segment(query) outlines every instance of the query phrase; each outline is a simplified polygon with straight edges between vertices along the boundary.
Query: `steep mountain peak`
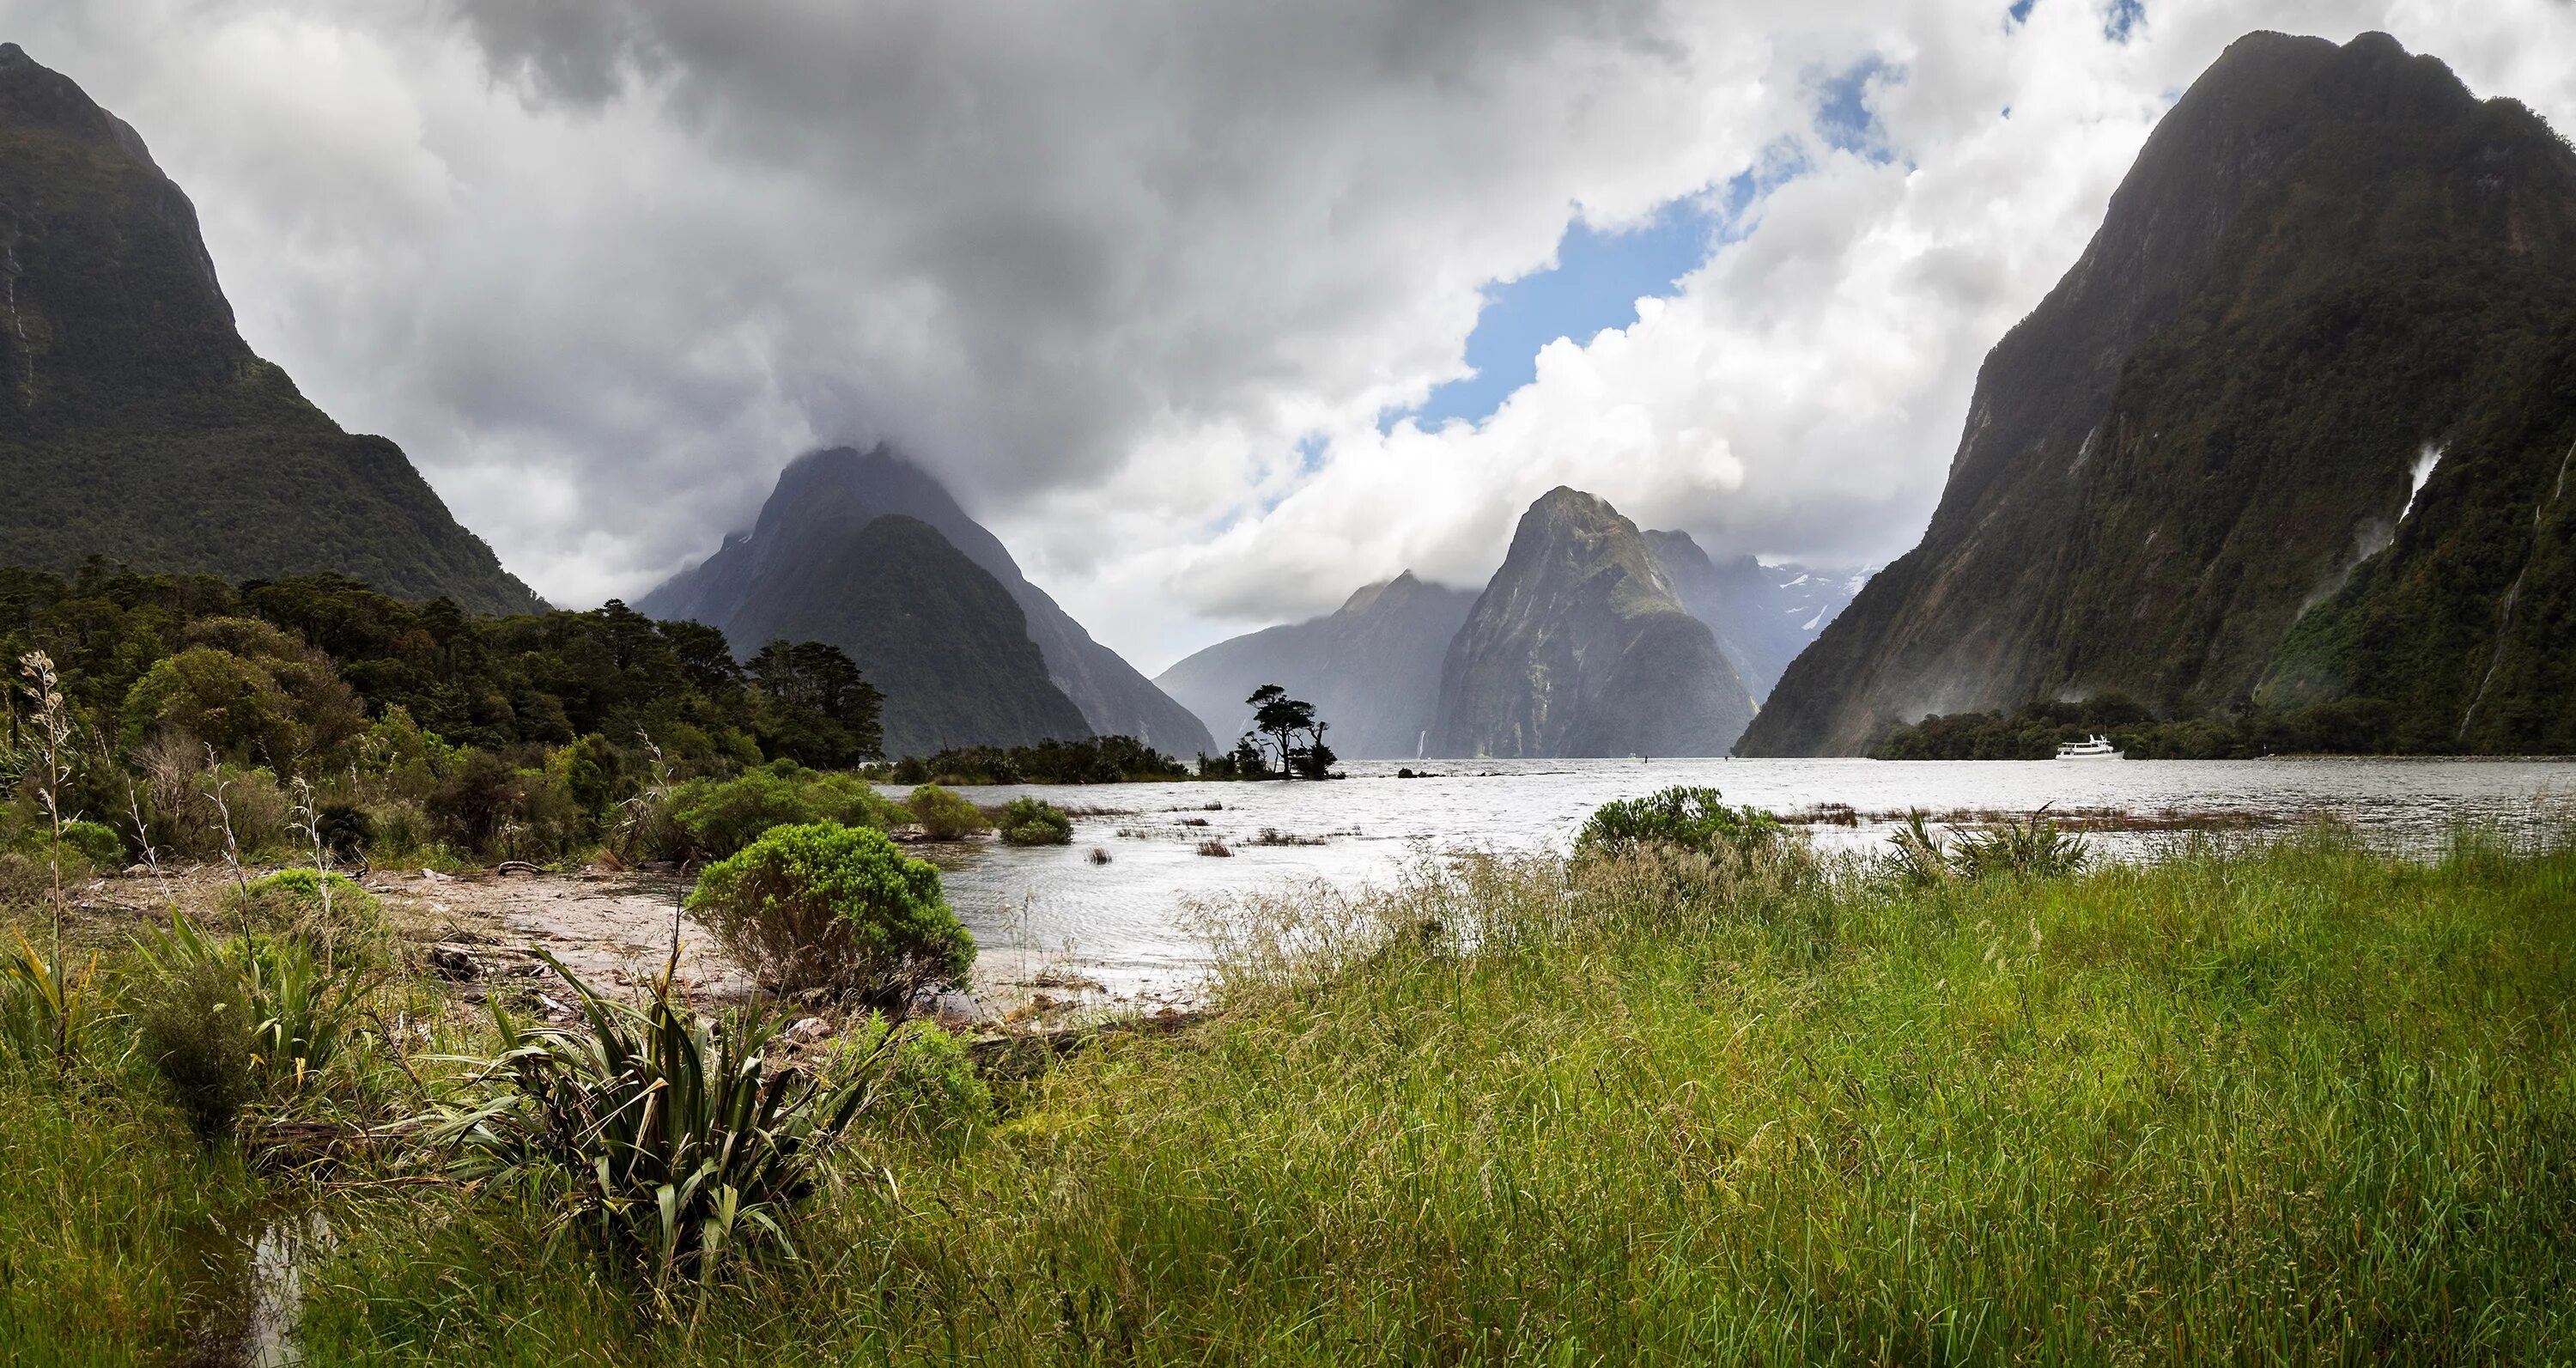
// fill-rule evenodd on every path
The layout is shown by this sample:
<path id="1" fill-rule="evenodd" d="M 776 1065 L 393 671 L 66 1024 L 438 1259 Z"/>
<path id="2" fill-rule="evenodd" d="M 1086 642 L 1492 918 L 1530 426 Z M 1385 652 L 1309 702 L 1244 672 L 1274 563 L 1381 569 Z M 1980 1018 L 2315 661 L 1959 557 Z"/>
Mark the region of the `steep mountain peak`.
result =
<path id="1" fill-rule="evenodd" d="M 235 579 L 339 571 L 404 599 L 447 597 L 476 612 L 532 611 L 541 605 L 447 509 L 391 441 L 349 434 L 307 401 L 279 368 L 257 357 L 239 335 L 187 195 L 158 169 L 137 132 L 92 101 L 75 82 L 10 45 L 0 51 L 0 276 L 0 489 L 0 561 L 66 571 L 96 554 L 152 571 L 212 573 Z"/>
<path id="2" fill-rule="evenodd" d="M 2576 153 L 2519 103 L 2474 97 L 2443 64 L 2373 33 L 2346 44 L 2254 33 L 2232 46 L 2165 115 L 2119 188 L 2083 257 L 1984 360 L 1948 485 L 1919 547 L 1882 572 L 1786 676 L 1745 741 L 1748 754 L 1853 751 L 1922 714 L 2013 708 L 2037 699 L 2120 692 L 2177 715 L 2233 711 L 2269 688 L 2280 701 L 2409 695 L 2425 716 L 2452 715 L 2477 688 L 2479 646 L 2544 620 L 2512 586 L 2519 554 L 2480 553 L 2447 491 L 2475 487 L 2476 518 L 2527 526 L 2576 415 L 2537 377 L 2569 373 L 2576 347 Z M 2319 635 L 2354 596 L 2389 591 L 2392 575 L 2422 599 L 2376 648 Z M 2412 475 L 2428 442 L 2447 452 L 2411 516 Z M 2275 662 L 2296 623 L 2314 665 L 2284 676 Z M 2373 656 L 2412 659 L 2402 678 L 2370 678 Z M 2456 551 L 2419 560 L 2436 543 L 2464 537 Z"/>
<path id="3" fill-rule="evenodd" d="M 1442 672 L 1439 743 L 1444 754 L 1535 757 L 1646 753 L 1724 755 L 1755 709 L 1738 669 L 1722 654 L 1710 629 L 1685 611 L 1643 533 L 1605 500 L 1561 485 L 1535 501 L 1521 519 L 1502 565 L 1451 644 Z"/>
<path id="4" fill-rule="evenodd" d="M 804 453 L 787 464 L 749 534 L 727 538 L 714 555 L 679 573 L 638 601 L 638 609 L 656 617 L 693 619 L 720 627 L 739 653 L 759 648 L 738 626 L 772 611 L 762 586 L 792 582 L 791 564 L 826 553 L 885 516 L 904 516 L 934 528 L 949 547 L 998 583 L 1018 605 L 1026 634 L 1042 654 L 1047 681 L 1079 707 L 1086 726 L 1095 733 L 1128 735 L 1183 758 L 1213 746 L 1196 717 L 1162 693 L 1111 650 L 1099 644 L 1043 591 L 1028 581 L 1002 542 L 966 513 L 937 478 L 888 444 L 865 449 L 841 446 Z"/>

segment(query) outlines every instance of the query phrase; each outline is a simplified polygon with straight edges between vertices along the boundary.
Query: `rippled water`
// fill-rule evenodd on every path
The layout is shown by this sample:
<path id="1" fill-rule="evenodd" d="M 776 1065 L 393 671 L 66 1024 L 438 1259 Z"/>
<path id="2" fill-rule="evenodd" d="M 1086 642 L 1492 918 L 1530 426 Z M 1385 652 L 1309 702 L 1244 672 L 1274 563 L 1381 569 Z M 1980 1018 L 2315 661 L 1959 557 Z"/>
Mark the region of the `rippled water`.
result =
<path id="1" fill-rule="evenodd" d="M 1883 843 L 1889 823 L 1869 817 L 1908 809 L 2025 811 L 2041 807 L 2253 816 L 2289 821 L 2328 812 L 2393 845 L 2425 848 L 2461 819 L 2526 826 L 2562 811 L 2576 784 L 2576 765 L 2567 762 L 2362 759 L 2074 762 L 1888 762 L 1839 760 L 1427 762 L 1433 778 L 1395 779 L 1395 763 L 1351 763 L 1345 782 L 973 787 L 960 791 L 981 804 L 1032 793 L 1065 808 L 1123 809 L 1123 815 L 1077 817 L 1074 846 L 1020 850 L 987 843 L 942 853 L 948 896 L 994 964 L 1035 956 L 1067 956 L 1119 994 L 1170 990 L 1193 979 L 1201 952 L 1177 924 L 1183 901 L 1286 888 L 1321 878 L 1344 886 L 1386 881 L 1407 858 L 1453 848 L 1562 849 L 1598 804 L 1679 784 L 1716 786 L 1732 801 L 1789 813 L 1818 804 L 1847 804 L 1864 816 L 1857 827 L 1813 826 L 1820 846 L 1863 847 Z M 2111 831 L 2090 837 L 2106 855 L 2135 854 L 2170 836 Z M 1325 840 L 1324 845 L 1253 845 L 1263 828 Z M 1222 840 L 1232 858 L 1199 856 L 1196 844 Z M 1108 865 L 1090 863 L 1093 848 L 1110 854 Z"/>

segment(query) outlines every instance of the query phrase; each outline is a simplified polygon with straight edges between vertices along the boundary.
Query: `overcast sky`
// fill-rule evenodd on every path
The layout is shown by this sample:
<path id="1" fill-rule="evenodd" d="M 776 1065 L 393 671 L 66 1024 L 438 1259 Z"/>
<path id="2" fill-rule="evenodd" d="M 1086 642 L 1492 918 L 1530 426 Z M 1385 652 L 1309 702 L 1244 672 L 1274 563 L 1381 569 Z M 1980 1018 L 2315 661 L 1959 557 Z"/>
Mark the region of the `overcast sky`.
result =
<path id="1" fill-rule="evenodd" d="M 0 0 L 5 33 L 132 123 L 193 199 L 245 335 L 347 427 L 396 438 L 457 514 L 543 595 L 570 607 L 638 594 L 748 522 L 781 464 L 814 445 L 892 440 L 937 474 L 1092 631 L 1149 672 L 1230 631 L 1318 611 L 1400 569 L 1472 586 L 1497 565 L 1519 510 L 1560 482 L 1601 493 L 1642 525 L 1690 529 L 1710 548 L 1839 565 L 1883 560 L 1912 545 L 1938 493 L 1983 352 L 2073 263 L 2153 121 L 2231 39 L 2259 27 L 2344 39 L 2373 27 L 2576 130 L 2576 6 L 2549 0 L 1010 0 Z"/>

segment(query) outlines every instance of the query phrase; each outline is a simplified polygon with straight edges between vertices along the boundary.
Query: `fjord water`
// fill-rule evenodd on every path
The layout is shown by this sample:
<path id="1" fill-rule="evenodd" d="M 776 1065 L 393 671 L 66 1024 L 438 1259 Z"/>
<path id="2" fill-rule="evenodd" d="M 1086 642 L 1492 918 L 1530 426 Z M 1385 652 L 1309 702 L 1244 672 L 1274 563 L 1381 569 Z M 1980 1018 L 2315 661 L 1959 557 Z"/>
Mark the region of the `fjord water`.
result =
<path id="1" fill-rule="evenodd" d="M 987 966 L 1008 971 L 1032 958 L 1060 957 L 1119 995 L 1182 991 L 1195 977 L 1204 952 L 1182 926 L 1188 906 L 1323 882 L 1346 890 L 1390 880 L 1408 862 L 1458 850 L 1563 850 L 1596 806 L 1678 784 L 1717 787 L 1728 800 L 1789 814 L 1827 803 L 1850 806 L 1858 824 L 1805 826 L 1824 850 L 1883 846 L 1894 816 L 1911 808 L 1933 813 L 2109 810 L 2289 824 L 2328 814 L 2387 847 L 2427 850 L 2463 821 L 2524 833 L 2570 809 L 2576 763 L 2540 760 L 2319 759 L 2252 761 L 1886 762 L 1857 759 L 1420 761 L 1432 776 L 1398 780 L 1396 762 L 1352 762 L 1343 781 L 967 787 L 959 792 L 984 805 L 1028 794 L 1089 815 L 1076 816 L 1073 846 L 1026 849 L 986 843 L 939 852 L 949 901 L 976 936 Z M 2137 857 L 2179 838 L 2171 831 L 2088 832 L 2093 849 L 2108 858 Z M 1255 845 L 1265 830 L 1322 844 Z M 1223 842 L 1230 858 L 1198 854 L 1206 840 Z"/>

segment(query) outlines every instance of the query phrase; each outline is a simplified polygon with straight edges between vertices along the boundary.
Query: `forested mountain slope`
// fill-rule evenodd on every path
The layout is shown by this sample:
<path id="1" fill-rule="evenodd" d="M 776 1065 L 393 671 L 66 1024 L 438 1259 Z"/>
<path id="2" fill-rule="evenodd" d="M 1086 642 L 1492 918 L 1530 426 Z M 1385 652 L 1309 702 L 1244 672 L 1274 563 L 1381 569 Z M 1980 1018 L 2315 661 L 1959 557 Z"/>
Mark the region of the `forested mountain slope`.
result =
<path id="1" fill-rule="evenodd" d="M 449 597 L 473 612 L 532 612 L 543 606 L 449 511 L 390 440 L 346 433 L 240 338 L 186 195 L 159 170 L 134 130 L 93 103 L 72 80 L 38 64 L 14 44 L 0 44 L 0 491 L 0 561 L 67 572 L 92 554 L 156 571 L 213 573 L 231 579 L 342 572 L 405 600 Z"/>
<path id="2" fill-rule="evenodd" d="M 808 505 L 853 528 L 876 516 L 897 514 L 919 519 L 1003 586 L 1022 611 L 1026 632 L 1044 656 L 1046 677 L 1076 705 L 1091 733 L 1130 736 L 1183 759 L 1214 748 L 1196 716 L 1166 695 L 1113 651 L 1097 642 L 1046 593 L 1028 581 L 1002 542 L 968 516 L 936 479 L 883 445 L 863 453 L 843 446 L 803 455 L 783 473 L 773 507 Z M 715 555 L 644 596 L 638 607 L 665 617 L 721 623 L 741 608 L 755 564 L 773 563 L 777 544 L 732 537 Z M 736 638 L 737 650 L 756 651 L 759 643 Z"/>
<path id="3" fill-rule="evenodd" d="M 2443 64 L 2374 33 L 2345 45 L 2259 32 L 2237 42 L 2177 103 L 2150 138 L 2082 259 L 1985 360 L 1944 495 L 1920 545 L 1876 577 L 1787 673 L 1740 746 L 1743 754 L 1847 753 L 1924 714 L 2009 710 L 2034 701 L 2125 693 L 2166 716 L 2227 716 L 2331 706 L 2370 716 L 2384 749 L 2576 750 L 2576 514 L 2563 481 L 2576 440 L 2576 152 L 2519 103 L 2473 97 Z"/>

